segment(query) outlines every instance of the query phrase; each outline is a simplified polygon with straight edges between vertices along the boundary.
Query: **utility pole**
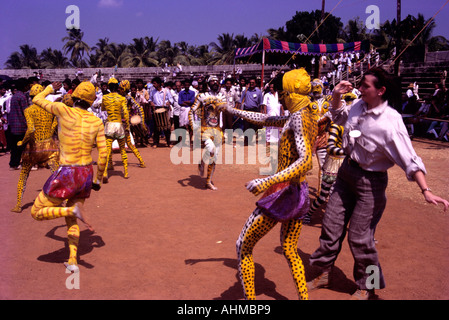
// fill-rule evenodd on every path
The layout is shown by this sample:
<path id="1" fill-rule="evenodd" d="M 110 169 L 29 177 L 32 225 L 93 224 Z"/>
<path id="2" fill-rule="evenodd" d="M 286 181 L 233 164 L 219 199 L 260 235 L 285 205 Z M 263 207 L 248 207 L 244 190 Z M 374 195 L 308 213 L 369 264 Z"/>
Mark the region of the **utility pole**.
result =
<path id="1" fill-rule="evenodd" d="M 315 72 L 314 77 L 316 78 L 320 78 L 321 64 L 321 56 L 318 56 L 318 61 L 315 62 Z M 321 17 L 320 24 L 322 23 L 325 17 L 325 0 L 322 0 L 321 13 Z M 322 45 L 324 42 L 322 38 L 321 43 Z"/>
<path id="2" fill-rule="evenodd" d="M 396 55 L 395 59 L 400 53 L 401 49 L 401 31 L 400 27 L 401 19 L 401 0 L 397 0 L 397 21 L 396 40 Z M 394 67 L 394 72 L 395 76 L 400 76 L 400 59 L 396 59 Z"/>

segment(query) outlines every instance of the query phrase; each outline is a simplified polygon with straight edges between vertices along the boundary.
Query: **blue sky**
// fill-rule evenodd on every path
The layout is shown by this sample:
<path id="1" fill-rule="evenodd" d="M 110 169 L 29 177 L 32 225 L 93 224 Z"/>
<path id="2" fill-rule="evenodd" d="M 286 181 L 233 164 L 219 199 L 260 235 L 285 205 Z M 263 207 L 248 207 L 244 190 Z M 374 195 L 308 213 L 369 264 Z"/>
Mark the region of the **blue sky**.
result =
<path id="1" fill-rule="evenodd" d="M 269 28 L 279 28 L 294 16 L 297 11 L 312 11 L 321 8 L 321 0 L 225 0 L 221 1 L 211 0 L 43 0 L 17 0 L 15 1 L 2 1 L 0 24 L 2 35 L 0 43 L 0 68 L 4 68 L 4 64 L 11 52 L 18 51 L 21 44 L 28 44 L 37 48 L 38 53 L 49 47 L 61 50 L 63 45 L 62 38 L 67 35 L 66 20 L 70 15 L 65 13 L 68 5 L 77 5 L 80 10 L 80 27 L 84 34 L 84 41 L 93 47 L 100 38 L 109 38 L 111 42 L 130 44 L 133 38 L 148 36 L 161 40 L 170 40 L 173 44 L 182 40 L 193 45 L 207 44 L 217 40 L 217 36 L 223 33 L 243 34 L 248 37 L 254 34 L 266 35 Z M 341 18 L 343 23 L 358 16 L 364 22 L 369 15 L 365 12 L 368 5 L 378 5 L 380 14 L 380 22 L 396 19 L 396 0 L 326 0 L 326 11 L 336 16 Z M 431 18 L 448 0 L 402 0 L 402 19 L 409 14 L 416 15 L 421 12 L 427 20 Z M 434 18 L 437 25 L 433 35 L 442 35 L 449 39 L 449 4 Z"/>

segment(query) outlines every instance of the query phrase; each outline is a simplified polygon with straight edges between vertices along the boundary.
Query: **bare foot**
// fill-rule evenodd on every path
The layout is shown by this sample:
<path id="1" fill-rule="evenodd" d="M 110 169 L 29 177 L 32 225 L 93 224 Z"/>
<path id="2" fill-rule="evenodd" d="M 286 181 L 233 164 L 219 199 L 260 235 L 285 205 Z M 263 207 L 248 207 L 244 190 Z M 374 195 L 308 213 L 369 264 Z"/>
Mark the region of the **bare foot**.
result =
<path id="1" fill-rule="evenodd" d="M 79 272 L 79 267 L 75 264 L 69 264 L 68 262 L 64 262 L 64 266 L 71 272 L 75 273 Z"/>
<path id="2" fill-rule="evenodd" d="M 14 207 L 12 210 L 11 208 L 11 212 L 21 213 L 22 212 L 22 208 L 19 206 Z"/>
<path id="3" fill-rule="evenodd" d="M 76 203 L 73 210 L 73 213 L 76 218 L 83 222 L 90 231 L 95 232 L 95 231 L 91 225 L 86 221 L 83 215 L 82 210 L 83 209 L 81 205 L 78 203 Z"/>
<path id="4" fill-rule="evenodd" d="M 211 182 L 206 184 L 206 188 L 214 191 L 218 190 L 217 186 L 216 188 Z"/>

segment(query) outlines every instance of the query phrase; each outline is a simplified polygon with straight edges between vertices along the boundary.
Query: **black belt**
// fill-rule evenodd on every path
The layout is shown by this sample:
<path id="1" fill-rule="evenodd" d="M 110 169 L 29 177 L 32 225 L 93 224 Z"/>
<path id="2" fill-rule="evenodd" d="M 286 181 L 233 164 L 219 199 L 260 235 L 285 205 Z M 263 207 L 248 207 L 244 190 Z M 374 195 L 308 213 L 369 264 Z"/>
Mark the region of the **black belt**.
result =
<path id="1" fill-rule="evenodd" d="M 347 157 L 348 163 L 350 166 L 362 169 L 363 170 L 357 162 L 353 160 L 349 157 Z"/>
<path id="2" fill-rule="evenodd" d="M 348 156 L 346 157 L 348 165 L 354 168 L 356 168 L 364 172 L 365 173 L 373 175 L 382 175 L 386 174 L 386 172 L 380 171 L 369 171 L 362 168 L 359 163 L 353 160 Z"/>

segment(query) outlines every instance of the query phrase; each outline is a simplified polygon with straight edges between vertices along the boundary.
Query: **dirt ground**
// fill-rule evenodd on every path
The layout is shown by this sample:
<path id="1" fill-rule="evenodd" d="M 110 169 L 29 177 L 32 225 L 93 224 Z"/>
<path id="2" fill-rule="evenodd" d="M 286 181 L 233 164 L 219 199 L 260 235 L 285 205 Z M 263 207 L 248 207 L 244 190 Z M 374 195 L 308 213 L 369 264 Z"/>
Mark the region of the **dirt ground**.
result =
<path id="1" fill-rule="evenodd" d="M 70 277 L 62 263 L 69 257 L 64 219 L 39 222 L 32 219 L 30 210 L 34 200 L 50 174 L 50 170 L 42 169 L 31 172 L 24 196 L 24 208 L 21 214 L 9 212 L 16 202 L 16 189 L 19 172 L 8 170 L 9 154 L 0 154 L 1 187 L 0 244 L 0 298 L 4 300 L 27 299 L 143 300 L 243 300 L 243 290 L 238 280 L 235 243 L 246 220 L 255 207 L 256 198 L 244 188 L 244 183 L 260 176 L 260 164 L 221 164 L 217 166 L 214 181 L 219 190 L 214 192 L 204 188 L 204 179 L 198 175 L 195 164 L 173 164 L 169 154 L 177 149 L 164 148 L 139 148 L 148 168 L 139 168 L 137 159 L 129 152 L 130 179 L 125 180 L 119 154 L 114 154 L 115 171 L 111 173 L 109 184 L 105 184 L 99 192 L 93 192 L 85 205 L 86 216 L 97 231 L 92 234 L 82 223 L 79 251 L 79 289 L 70 290 L 65 286 Z M 377 244 L 387 288 L 376 291 L 379 300 L 449 300 L 449 212 L 444 213 L 441 207 L 426 204 L 416 183 L 408 182 L 403 171 L 397 165 L 389 171 L 388 204 L 376 233 Z M 259 300 L 295 300 L 297 295 L 286 261 L 280 250 L 279 225 L 257 244 L 254 253 L 256 268 L 256 293 Z M 449 144 L 415 138 L 413 145 L 426 164 L 428 185 L 439 195 L 449 200 Z M 333 287 L 309 293 L 310 300 L 346 300 L 355 289 L 352 274 L 353 259 L 346 241 L 336 263 Z M 309 265 L 309 256 L 319 247 L 322 209 L 311 226 L 303 226 L 298 246 L 309 279 L 317 273 Z M 312 200 L 317 188 L 317 172 L 316 165 L 308 177 Z"/>

